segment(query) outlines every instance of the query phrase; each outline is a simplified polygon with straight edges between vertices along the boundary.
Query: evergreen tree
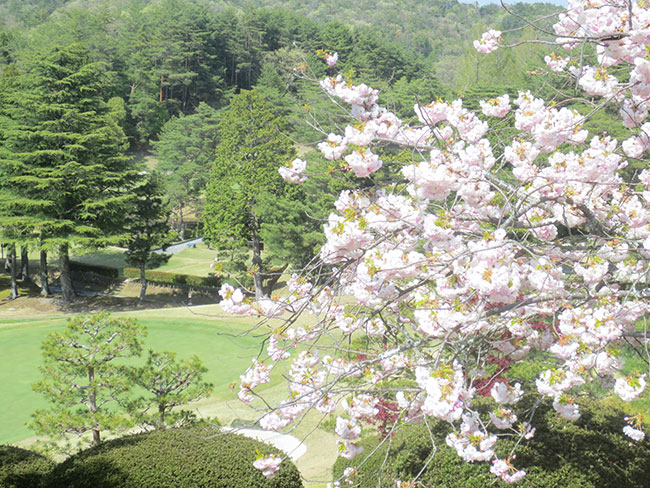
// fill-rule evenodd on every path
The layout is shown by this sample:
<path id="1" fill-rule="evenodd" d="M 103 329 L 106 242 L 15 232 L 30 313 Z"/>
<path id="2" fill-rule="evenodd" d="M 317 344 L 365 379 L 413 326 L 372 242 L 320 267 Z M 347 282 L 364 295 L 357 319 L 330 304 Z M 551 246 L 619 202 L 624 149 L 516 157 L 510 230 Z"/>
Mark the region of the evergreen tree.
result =
<path id="1" fill-rule="evenodd" d="M 169 216 L 169 209 L 164 199 L 164 188 L 157 173 L 151 173 L 138 185 L 133 189 L 134 199 L 133 206 L 128 218 L 127 230 L 131 235 L 126 253 L 126 262 L 139 268 L 140 272 L 141 289 L 139 299 L 144 300 L 147 287 L 147 281 L 145 275 L 146 266 L 157 266 L 169 256 L 153 253 L 154 248 L 163 247 L 167 242 L 169 227 L 167 220 Z"/>
<path id="2" fill-rule="evenodd" d="M 213 385 L 202 381 L 202 377 L 207 371 L 198 357 L 194 356 L 189 360 L 176 360 L 175 353 L 166 351 L 156 352 L 150 350 L 146 365 L 133 371 L 133 382 L 141 387 L 150 394 L 151 398 L 142 398 L 135 402 L 135 406 L 141 408 L 144 403 L 145 411 L 139 415 L 145 423 L 154 425 L 160 428 L 175 424 L 179 419 L 186 417 L 189 412 L 183 411 L 171 413 L 172 408 L 198 400 L 207 396 L 211 393 Z M 147 414 L 148 408 L 155 407 L 156 413 Z"/>
<path id="3" fill-rule="evenodd" d="M 167 193 L 177 213 L 178 219 L 178 230 L 182 240 L 185 232 L 184 211 L 188 205 L 196 205 L 207 184 L 211 164 L 214 159 L 215 151 L 218 141 L 218 112 L 206 104 L 201 103 L 194 114 L 182 117 L 173 118 L 165 124 L 157 141 L 153 143 L 154 153 L 159 161 L 157 167 L 165 184 Z"/>
<path id="4" fill-rule="evenodd" d="M 285 185 L 278 172 L 278 168 L 294 157 L 294 150 L 291 142 L 283 133 L 286 128 L 286 121 L 274 114 L 268 102 L 256 91 L 243 91 L 235 97 L 219 122 L 221 141 L 216 150 L 216 156 L 207 190 L 204 218 L 206 236 L 212 241 L 226 248 L 251 244 L 253 256 L 252 260 L 253 278 L 256 296 L 264 295 L 262 284 L 262 252 L 263 241 L 261 230 L 263 223 L 259 207 L 261 194 L 280 195 L 285 194 Z"/>
<path id="5" fill-rule="evenodd" d="M 125 395 L 132 385 L 129 374 L 124 367 L 116 364 L 116 359 L 139 356 L 146 331 L 135 319 L 114 319 L 105 313 L 88 316 L 78 316 L 70 320 L 64 331 L 50 334 L 42 345 L 44 363 L 41 369 L 44 379 L 32 386 L 35 391 L 43 394 L 53 406 L 48 409 L 38 409 L 32 415 L 34 420 L 31 426 L 40 434 L 55 436 L 72 433 L 80 435 L 86 432 L 92 432 L 92 445 L 101 443 L 101 431 L 110 430 L 130 425 L 130 420 L 120 405 L 125 399 Z"/>
<path id="6" fill-rule="evenodd" d="M 91 60 L 86 49 L 76 43 L 69 46 L 55 49 L 48 55 L 37 59 L 4 96 L 6 104 L 2 121 L 2 146 L 0 150 L 0 169 L 3 177 L 0 192 L 0 225 L 4 230 L 10 222 L 15 234 L 24 239 L 27 234 L 44 249 L 57 248 L 60 257 L 61 285 L 64 301 L 71 301 L 74 295 L 70 274 L 68 251 L 71 245 L 98 247 L 120 242 L 120 234 L 129 197 L 126 190 L 137 178 L 137 170 L 125 155 L 126 139 L 113 112 L 102 98 L 103 66 Z"/>

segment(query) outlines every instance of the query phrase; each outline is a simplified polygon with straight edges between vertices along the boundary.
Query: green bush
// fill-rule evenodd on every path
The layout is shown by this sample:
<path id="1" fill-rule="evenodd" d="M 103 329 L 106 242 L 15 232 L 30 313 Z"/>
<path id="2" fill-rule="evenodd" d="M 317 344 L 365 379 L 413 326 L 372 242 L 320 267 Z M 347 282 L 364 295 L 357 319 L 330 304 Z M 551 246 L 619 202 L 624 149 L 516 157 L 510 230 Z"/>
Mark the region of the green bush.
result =
<path id="1" fill-rule="evenodd" d="M 219 288 L 221 285 L 221 279 L 217 277 L 211 276 L 204 277 L 200 276 L 180 274 L 171 272 L 166 272 L 151 270 L 145 270 L 145 278 L 152 283 L 164 285 L 189 286 L 199 288 Z M 131 279 L 140 279 L 140 270 L 136 268 L 124 268 L 124 277 Z"/>
<path id="2" fill-rule="evenodd" d="M 12 446 L 0 446 L 0 488 L 32 488 L 40 486 L 41 478 L 49 472 L 53 468 L 53 463 L 43 456 L 35 452 Z"/>
<path id="3" fill-rule="evenodd" d="M 119 275 L 119 270 L 116 268 L 100 265 L 92 265 L 80 262 L 74 261 L 70 261 L 70 270 L 74 272 L 91 273 L 97 274 L 103 276 L 110 278 L 117 279 Z"/>
<path id="4" fill-rule="evenodd" d="M 299 473 L 290 460 L 284 460 L 274 479 L 267 479 L 252 465 L 256 458 L 256 450 L 266 454 L 279 454 L 278 450 L 255 440 L 233 434 L 223 434 L 213 427 L 194 427 L 186 429 L 157 430 L 150 433 L 133 435 L 109 441 L 75 455 L 58 465 L 47 478 L 44 487 L 49 488 L 189 488 L 197 487 L 224 488 L 296 488 L 303 487 Z"/>
<path id="5" fill-rule="evenodd" d="M 552 408 L 549 401 L 537 407 L 532 423 L 537 429 L 533 439 L 522 443 L 517 449 L 516 468 L 527 470 L 527 475 L 520 484 L 529 488 L 573 487 L 578 488 L 647 488 L 650 470 L 650 444 L 647 439 L 639 443 L 631 440 L 622 433 L 624 414 L 619 410 L 597 404 L 590 408 L 581 406 L 582 417 L 574 422 L 563 419 Z M 424 424 L 404 426 L 363 463 L 364 457 L 379 445 L 378 437 L 370 437 L 363 440 L 364 453 L 352 461 L 339 458 L 334 467 L 335 479 L 339 478 L 346 467 L 361 465 L 353 486 L 361 488 L 392 487 L 395 479 L 411 480 L 423 471 L 419 479 L 423 486 L 439 488 L 482 488 L 486 486 L 504 487 L 509 485 L 496 479 L 489 471 L 490 463 L 466 463 L 444 442 L 450 426 L 442 422 L 429 422 L 433 436 Z M 507 457 L 513 446 L 513 439 L 501 438 L 498 444 L 497 454 L 503 458 Z M 432 447 L 432 437 L 435 444 L 435 453 Z"/>

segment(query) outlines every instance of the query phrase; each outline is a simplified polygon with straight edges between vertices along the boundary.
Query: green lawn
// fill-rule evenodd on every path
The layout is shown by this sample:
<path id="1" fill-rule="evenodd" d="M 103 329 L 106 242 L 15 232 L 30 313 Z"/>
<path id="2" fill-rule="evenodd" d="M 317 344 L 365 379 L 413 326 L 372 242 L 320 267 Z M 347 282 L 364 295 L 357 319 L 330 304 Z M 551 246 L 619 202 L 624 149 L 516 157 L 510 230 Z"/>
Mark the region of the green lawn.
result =
<path id="1" fill-rule="evenodd" d="M 239 380 L 239 375 L 244 372 L 259 349 L 258 344 L 259 340 L 252 335 L 240 334 L 253 324 L 250 320 L 241 321 L 198 316 L 194 316 L 185 309 L 177 312 L 173 309 L 162 309 L 157 311 L 131 312 L 124 315 L 138 317 L 148 328 L 148 335 L 145 341 L 145 349 L 168 350 L 176 352 L 180 358 L 198 355 L 208 369 L 205 379 L 215 385 L 214 396 L 218 398 L 235 398 L 228 388 L 230 382 Z M 41 362 L 40 345 L 48 333 L 64 328 L 65 319 L 61 317 L 28 319 L 0 319 L 0 341 L 3 353 L 0 357 L 0 382 L 3 386 L 3 414 L 0 418 L 0 443 L 16 442 L 32 436 L 33 432 L 25 425 L 30 419 L 31 412 L 38 408 L 48 406 L 42 397 L 31 390 L 31 385 L 41 377 L 38 367 Z M 204 307 L 195 307 L 198 311 Z"/>
<path id="2" fill-rule="evenodd" d="M 173 255 L 168 262 L 156 269 L 160 271 L 171 272 L 200 276 L 206 276 L 211 272 L 210 265 L 213 261 L 217 253 L 215 249 L 209 250 L 205 244 L 200 244 L 193 248 L 185 249 L 177 254 Z"/>
<path id="3" fill-rule="evenodd" d="M 173 255 L 167 263 L 155 269 L 167 272 L 175 272 L 185 274 L 201 276 L 207 276 L 211 271 L 210 266 L 216 255 L 216 251 L 208 249 L 206 244 L 200 244 L 193 248 L 189 248 L 184 250 L 177 254 Z M 121 269 L 129 265 L 125 262 L 124 248 L 110 247 L 108 248 L 83 254 L 73 254 L 72 259 L 85 264 L 107 266 Z"/>

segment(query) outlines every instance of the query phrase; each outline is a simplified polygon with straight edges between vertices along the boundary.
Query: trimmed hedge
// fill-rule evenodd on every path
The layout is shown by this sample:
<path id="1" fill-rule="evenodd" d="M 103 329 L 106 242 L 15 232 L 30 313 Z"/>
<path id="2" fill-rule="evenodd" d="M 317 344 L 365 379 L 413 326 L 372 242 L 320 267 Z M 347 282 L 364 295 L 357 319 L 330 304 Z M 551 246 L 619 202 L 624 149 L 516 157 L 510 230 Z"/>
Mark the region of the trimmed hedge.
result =
<path id="1" fill-rule="evenodd" d="M 151 270 L 145 270 L 145 277 L 148 282 L 164 285 L 186 286 L 190 286 L 198 288 L 219 288 L 222 282 L 220 278 L 212 276 L 206 277 Z M 132 279 L 140 279 L 140 270 L 137 268 L 124 268 L 124 277 Z"/>
<path id="2" fill-rule="evenodd" d="M 286 458 L 273 479 L 267 479 L 252 465 L 256 458 L 256 450 L 266 454 L 280 454 L 278 450 L 258 441 L 234 434 L 223 434 L 213 427 L 193 427 L 184 429 L 157 430 L 150 433 L 133 435 L 109 441 L 74 455 L 56 467 L 45 480 L 44 488 L 191 488 L 195 487 L 226 488 L 240 487 L 244 488 L 298 488 L 303 486 L 300 475 L 291 461 Z"/>
<path id="3" fill-rule="evenodd" d="M 5 488 L 32 488 L 40 486 L 41 480 L 44 476 L 52 470 L 54 463 L 42 455 L 35 452 L 12 446 L 3 446 L 0 446 L 0 487 Z"/>
<path id="4" fill-rule="evenodd" d="M 99 265 L 92 265 L 76 261 L 70 261 L 70 269 L 72 272 L 93 273 L 113 279 L 117 279 L 119 275 L 119 269 L 107 266 Z"/>
<path id="5" fill-rule="evenodd" d="M 578 488 L 647 488 L 650 474 L 650 444 L 647 439 L 638 443 L 627 438 L 622 432 L 624 412 L 599 405 L 589 408 L 581 406 L 582 417 L 574 422 L 563 419 L 552 408 L 549 402 L 544 402 L 536 411 L 532 424 L 537 428 L 534 438 L 521 444 L 517 449 L 514 464 L 518 469 L 525 469 L 527 474 L 520 484 L 529 488 L 573 487 Z M 352 486 L 361 488 L 392 487 L 395 479 L 411 480 L 423 470 L 419 480 L 423 486 L 439 488 L 483 488 L 487 486 L 503 487 L 511 486 L 495 478 L 489 471 L 490 463 L 466 463 L 444 441 L 450 427 L 442 421 L 430 423 L 436 448 L 432 457 L 432 444 L 428 429 L 422 424 L 404 426 L 394 435 L 389 446 L 387 441 L 358 469 L 359 475 Z M 378 437 L 365 438 L 361 443 L 366 451 L 352 461 L 339 458 L 334 467 L 335 480 L 339 478 L 347 466 L 358 466 L 379 443 Z M 498 444 L 497 455 L 506 458 L 513 446 L 512 439 L 501 438 Z"/>

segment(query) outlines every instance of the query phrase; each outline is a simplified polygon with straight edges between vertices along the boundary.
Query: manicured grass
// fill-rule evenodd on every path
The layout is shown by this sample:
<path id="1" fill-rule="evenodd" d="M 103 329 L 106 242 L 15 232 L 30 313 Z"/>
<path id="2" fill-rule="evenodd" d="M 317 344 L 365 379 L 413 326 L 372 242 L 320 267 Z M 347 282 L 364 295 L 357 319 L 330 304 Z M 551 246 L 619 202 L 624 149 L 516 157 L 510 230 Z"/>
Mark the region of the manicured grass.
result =
<path id="1" fill-rule="evenodd" d="M 25 424 L 30 421 L 30 413 L 37 408 L 46 407 L 46 402 L 39 395 L 32 391 L 31 385 L 41 377 L 38 367 L 41 363 L 40 345 L 49 333 L 61 329 L 66 321 L 62 318 L 16 322 L 15 324 L 7 324 L 8 321 L 2 320 L 0 330 L 0 342 L 2 346 L 2 353 L 0 357 L 0 382 L 3 386 L 3 414 L 0 418 L 0 443 L 15 442 L 34 434 Z"/>
<path id="2" fill-rule="evenodd" d="M 175 272 L 185 274 L 201 276 L 206 276 L 211 272 L 210 265 L 213 261 L 216 255 L 216 251 L 208 249 L 206 244 L 200 244 L 193 248 L 188 248 L 175 255 L 171 256 L 169 262 L 155 269 L 167 272 Z M 124 248 L 110 247 L 99 251 L 83 254 L 74 254 L 71 259 L 90 265 L 98 265 L 114 267 L 120 269 L 130 265 L 125 262 Z"/>
<path id="3" fill-rule="evenodd" d="M 259 340 L 253 335 L 242 335 L 243 331 L 249 328 L 253 322 L 196 316 L 186 310 L 163 309 L 154 311 L 132 312 L 122 314 L 139 318 L 148 328 L 148 335 L 145 341 L 145 349 L 176 351 L 180 359 L 197 354 L 209 371 L 204 378 L 215 385 L 214 396 L 221 398 L 235 398 L 228 388 L 228 384 L 239 379 L 239 375 L 244 372 L 259 349 Z M 31 420 L 30 415 L 35 409 L 48 406 L 40 395 L 32 391 L 30 386 L 41 377 L 38 367 L 41 363 L 40 345 L 48 334 L 62 329 L 66 322 L 65 317 L 0 320 L 0 341 L 3 353 L 0 357 L 0 382 L 3 386 L 3 414 L 0 418 L 0 443 L 16 442 L 32 436 L 33 432 L 25 425 Z"/>
<path id="4" fill-rule="evenodd" d="M 157 268 L 158 271 L 171 272 L 200 276 L 206 276 L 211 272 L 210 265 L 213 261 L 217 253 L 214 249 L 208 249 L 207 245 L 203 244 L 199 244 L 194 248 L 185 249 L 177 254 L 173 255 L 167 263 Z"/>

